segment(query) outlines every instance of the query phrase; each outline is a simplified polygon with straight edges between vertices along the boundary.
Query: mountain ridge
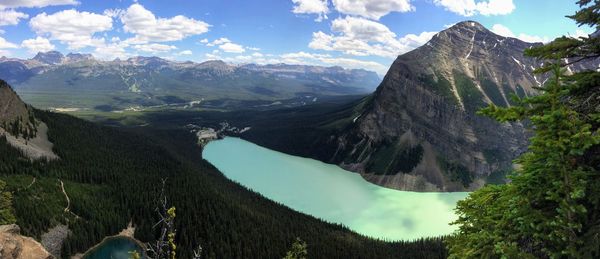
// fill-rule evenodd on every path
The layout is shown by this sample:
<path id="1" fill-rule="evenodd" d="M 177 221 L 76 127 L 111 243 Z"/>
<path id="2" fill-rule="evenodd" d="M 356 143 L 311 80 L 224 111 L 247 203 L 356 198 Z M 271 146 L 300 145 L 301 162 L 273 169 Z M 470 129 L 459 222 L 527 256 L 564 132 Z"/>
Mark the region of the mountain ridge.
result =
<path id="1" fill-rule="evenodd" d="M 138 110 L 142 107 L 164 107 L 174 104 L 190 107 L 189 103 L 198 103 L 212 101 L 221 103 L 247 101 L 260 101 L 264 105 L 268 105 L 276 101 L 297 99 L 298 105 L 327 96 L 366 94 L 371 93 L 380 81 L 380 77 L 374 72 L 361 69 L 346 69 L 339 67 L 327 67 L 303 65 L 274 64 L 266 65 L 249 64 L 237 65 L 228 64 L 222 61 L 212 60 L 200 63 L 190 62 L 176 62 L 157 57 L 132 57 L 125 60 L 101 61 L 89 55 L 69 53 L 66 57 L 59 52 L 38 53 L 33 59 L 0 58 L 0 77 L 13 85 L 18 93 L 29 103 L 40 108 L 61 110 L 62 108 L 84 110 L 111 111 L 120 111 L 130 109 Z"/>

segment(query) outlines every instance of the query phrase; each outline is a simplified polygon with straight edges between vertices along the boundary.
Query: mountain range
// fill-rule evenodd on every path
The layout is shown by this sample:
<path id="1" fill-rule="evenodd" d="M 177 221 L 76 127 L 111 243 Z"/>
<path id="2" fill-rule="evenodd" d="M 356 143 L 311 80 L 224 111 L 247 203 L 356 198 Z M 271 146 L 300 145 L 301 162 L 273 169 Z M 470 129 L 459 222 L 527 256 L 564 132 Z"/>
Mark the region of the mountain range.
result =
<path id="1" fill-rule="evenodd" d="M 101 111 L 108 111 L 176 104 L 187 107 L 204 102 L 234 100 L 261 101 L 265 104 L 270 104 L 274 101 L 306 97 L 311 100 L 318 97 L 351 94 L 364 94 L 372 92 L 380 81 L 379 76 L 374 72 L 358 69 L 346 69 L 339 67 L 328 67 L 280 64 L 260 65 L 255 64 L 233 65 L 217 60 L 199 63 L 191 62 L 176 62 L 156 57 L 133 57 L 126 60 L 101 61 L 88 54 L 77 54 L 71 53 L 65 56 L 57 50 L 38 54 L 31 59 L 0 58 L 0 78 L 10 83 L 26 102 L 41 108 L 93 109 Z"/>

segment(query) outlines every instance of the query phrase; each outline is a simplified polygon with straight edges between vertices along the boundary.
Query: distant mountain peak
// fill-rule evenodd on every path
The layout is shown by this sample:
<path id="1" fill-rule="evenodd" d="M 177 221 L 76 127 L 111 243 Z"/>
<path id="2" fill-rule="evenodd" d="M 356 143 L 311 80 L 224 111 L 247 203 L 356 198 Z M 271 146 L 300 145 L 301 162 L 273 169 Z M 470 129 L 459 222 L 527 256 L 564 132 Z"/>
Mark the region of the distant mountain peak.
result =
<path id="1" fill-rule="evenodd" d="M 60 52 L 56 51 L 50 51 L 46 52 L 38 52 L 38 54 L 32 59 L 42 63 L 50 65 L 60 64 L 61 63 L 65 60 L 65 56 Z"/>
<path id="2" fill-rule="evenodd" d="M 221 60 L 210 60 L 200 63 L 200 65 L 211 66 L 230 66 L 227 63 Z"/>
<path id="3" fill-rule="evenodd" d="M 465 21 L 459 22 L 450 27 L 449 30 L 451 30 L 459 28 L 470 28 L 481 31 L 488 32 L 490 31 L 484 26 L 478 22 L 476 21 L 470 20 Z"/>
<path id="4" fill-rule="evenodd" d="M 73 62 L 80 61 L 88 60 L 92 60 L 95 58 L 90 54 L 74 53 L 70 53 L 66 56 L 68 60 Z"/>
<path id="5" fill-rule="evenodd" d="M 139 56 L 135 56 L 137 57 L 132 57 L 128 59 L 127 60 L 128 63 L 135 65 L 147 66 L 156 68 L 159 67 L 170 64 L 170 61 L 167 60 L 159 57 L 153 56 L 149 57 Z"/>

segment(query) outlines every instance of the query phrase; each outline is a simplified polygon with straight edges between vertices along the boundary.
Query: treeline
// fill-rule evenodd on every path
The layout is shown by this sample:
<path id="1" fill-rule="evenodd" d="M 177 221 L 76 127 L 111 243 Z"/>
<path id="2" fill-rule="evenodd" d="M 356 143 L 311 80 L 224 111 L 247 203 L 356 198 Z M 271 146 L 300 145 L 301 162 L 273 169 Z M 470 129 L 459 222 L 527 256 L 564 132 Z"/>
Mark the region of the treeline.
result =
<path id="1" fill-rule="evenodd" d="M 49 125 L 49 139 L 54 143 L 54 151 L 62 159 L 48 162 L 31 162 L 21 157 L 20 153 L 0 139 L 0 178 L 4 179 L 14 195 L 14 206 L 17 222 L 23 229 L 24 234 L 38 237 L 49 228 L 59 223 L 67 224 L 72 233 L 63 245 L 62 257 L 85 251 L 108 235 L 117 234 L 131 219 L 136 227 L 136 238 L 145 241 L 154 240 L 156 232 L 151 228 L 158 218 L 154 210 L 161 186 L 161 179 L 166 179 L 166 195 L 177 210 L 176 227 L 179 258 L 189 258 L 198 245 L 202 246 L 203 258 L 280 258 L 285 255 L 293 241 L 298 237 L 307 242 L 309 258 L 446 258 L 446 250 L 440 238 L 425 239 L 412 242 L 388 242 L 367 238 L 354 233 L 342 226 L 326 223 L 313 217 L 299 213 L 268 200 L 227 179 L 216 169 L 201 158 L 201 149 L 195 145 L 195 137 L 183 130 L 144 130 L 132 132 L 101 126 L 65 115 L 36 111 L 36 117 Z M 65 183 L 65 188 L 71 200 L 71 210 L 74 214 L 64 212 L 65 198 L 59 188 L 59 179 Z M 38 180 L 29 187 L 34 176 Z"/>

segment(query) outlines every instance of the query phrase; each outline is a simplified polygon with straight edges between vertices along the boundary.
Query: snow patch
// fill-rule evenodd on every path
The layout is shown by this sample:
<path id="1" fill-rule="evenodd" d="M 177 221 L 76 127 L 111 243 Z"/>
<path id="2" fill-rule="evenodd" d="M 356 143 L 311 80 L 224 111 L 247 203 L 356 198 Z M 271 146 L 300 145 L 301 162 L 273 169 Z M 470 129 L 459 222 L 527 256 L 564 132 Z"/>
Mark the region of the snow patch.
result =
<path id="1" fill-rule="evenodd" d="M 537 77 L 537 76 L 534 75 L 534 77 L 533 75 L 534 79 L 538 85 L 539 86 L 541 87 L 542 85 L 542 83 L 540 83 Z"/>
<path id="2" fill-rule="evenodd" d="M 521 65 L 521 62 L 519 61 L 515 58 L 513 57 L 515 56 L 511 56 L 514 61 L 519 65 Z"/>
<path id="3" fill-rule="evenodd" d="M 465 58 L 466 59 L 468 59 L 470 55 L 472 52 L 474 45 L 474 40 L 476 33 L 477 32 L 475 32 L 472 37 L 470 45 L 470 49 Z"/>

